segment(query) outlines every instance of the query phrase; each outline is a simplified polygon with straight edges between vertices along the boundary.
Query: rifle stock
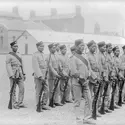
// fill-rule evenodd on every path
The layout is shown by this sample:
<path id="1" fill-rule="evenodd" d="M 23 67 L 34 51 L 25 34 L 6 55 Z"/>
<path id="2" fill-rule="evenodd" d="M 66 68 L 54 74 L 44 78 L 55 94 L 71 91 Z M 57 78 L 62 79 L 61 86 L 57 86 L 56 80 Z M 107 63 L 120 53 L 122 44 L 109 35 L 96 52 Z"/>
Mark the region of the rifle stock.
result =
<path id="1" fill-rule="evenodd" d="M 55 81 L 55 86 L 53 91 L 52 96 L 50 100 L 49 105 L 50 107 L 54 107 L 54 97 L 56 89 L 58 85 L 60 79 L 58 78 L 56 78 Z"/>
<path id="2" fill-rule="evenodd" d="M 114 110 L 114 99 L 116 87 L 116 82 L 118 81 L 114 80 L 112 82 L 112 93 L 111 100 L 109 108 L 110 110 Z"/>
<path id="3" fill-rule="evenodd" d="M 121 80 L 119 82 L 119 96 L 118 105 L 121 106 L 122 106 L 122 92 L 124 84 L 124 82 L 125 81 Z"/>
<path id="4" fill-rule="evenodd" d="M 101 82 L 97 81 L 97 84 L 99 84 L 98 87 L 97 91 L 94 96 L 92 107 L 93 107 L 92 114 L 92 118 L 96 120 L 97 118 L 97 111 L 96 106 L 97 108 L 97 102 L 100 90 L 101 86 Z"/>
<path id="5" fill-rule="evenodd" d="M 12 101 L 13 93 L 16 82 L 16 77 L 17 71 L 16 69 L 15 76 L 15 80 L 14 78 L 13 82 L 10 92 L 10 98 L 8 106 L 8 109 L 12 109 L 12 104 L 13 102 Z"/>
<path id="6" fill-rule="evenodd" d="M 65 83 L 65 85 L 63 95 L 61 102 L 63 104 L 65 104 L 65 94 L 68 84 L 68 82 L 69 78 L 66 78 Z"/>
<path id="7" fill-rule="evenodd" d="M 108 82 L 105 82 L 103 95 L 102 100 L 102 104 L 99 112 L 101 113 L 99 114 L 105 114 L 105 109 L 104 111 L 105 106 L 105 102 L 103 101 L 105 101 L 105 97 L 108 89 Z"/>

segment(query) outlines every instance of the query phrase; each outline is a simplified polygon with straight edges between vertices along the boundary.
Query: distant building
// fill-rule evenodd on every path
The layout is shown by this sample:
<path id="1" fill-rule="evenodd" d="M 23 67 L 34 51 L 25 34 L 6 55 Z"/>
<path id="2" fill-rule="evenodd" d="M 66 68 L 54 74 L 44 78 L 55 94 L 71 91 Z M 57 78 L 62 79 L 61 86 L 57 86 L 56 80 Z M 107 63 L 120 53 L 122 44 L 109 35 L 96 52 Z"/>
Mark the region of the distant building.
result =
<path id="1" fill-rule="evenodd" d="M 52 29 L 56 31 L 67 32 L 80 33 L 84 33 L 84 19 L 81 13 L 81 8 L 80 6 L 76 6 L 76 12 L 72 14 L 59 15 L 57 12 L 56 8 L 52 8 L 51 11 L 51 15 L 49 16 L 36 16 L 35 11 L 31 11 L 30 14 L 30 19 L 33 21 L 39 23 L 37 22 L 42 22 L 46 25 L 50 27 Z"/>

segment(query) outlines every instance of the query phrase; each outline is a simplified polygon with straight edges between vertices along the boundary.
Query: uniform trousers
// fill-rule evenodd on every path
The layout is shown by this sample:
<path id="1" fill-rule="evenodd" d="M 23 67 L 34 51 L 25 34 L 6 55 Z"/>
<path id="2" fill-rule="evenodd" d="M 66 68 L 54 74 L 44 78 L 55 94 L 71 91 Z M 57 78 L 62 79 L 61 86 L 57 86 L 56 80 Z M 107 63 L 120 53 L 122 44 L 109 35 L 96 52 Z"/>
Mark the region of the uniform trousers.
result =
<path id="1" fill-rule="evenodd" d="M 83 86 L 82 86 L 79 84 L 77 79 L 73 78 L 72 81 L 73 86 L 74 100 L 74 112 L 76 116 L 77 117 L 81 117 L 85 119 L 86 118 L 90 116 L 91 116 L 91 106 L 92 108 L 91 104 L 92 106 L 90 91 L 88 85 L 89 84 L 87 84 Z M 82 100 L 82 95 L 84 98 L 84 100 Z"/>
<path id="2" fill-rule="evenodd" d="M 36 93 L 36 106 L 38 103 L 39 99 L 39 95 L 41 90 L 43 86 L 43 84 L 40 79 L 36 78 L 34 78 L 35 87 Z M 42 100 L 42 102 L 41 100 L 42 105 L 47 105 L 48 100 L 49 96 L 49 89 L 47 81 L 45 85 L 44 83 L 44 87 L 43 96 L 41 96 Z"/>
<path id="3" fill-rule="evenodd" d="M 20 87 L 19 88 L 18 99 L 18 104 L 22 103 L 24 98 L 24 84 L 23 79 L 20 79 L 17 84 L 16 83 L 13 90 L 12 99 L 13 106 L 17 104 L 16 95 L 16 86 Z M 10 77 L 10 88 L 11 88 L 13 84 L 13 81 Z"/>

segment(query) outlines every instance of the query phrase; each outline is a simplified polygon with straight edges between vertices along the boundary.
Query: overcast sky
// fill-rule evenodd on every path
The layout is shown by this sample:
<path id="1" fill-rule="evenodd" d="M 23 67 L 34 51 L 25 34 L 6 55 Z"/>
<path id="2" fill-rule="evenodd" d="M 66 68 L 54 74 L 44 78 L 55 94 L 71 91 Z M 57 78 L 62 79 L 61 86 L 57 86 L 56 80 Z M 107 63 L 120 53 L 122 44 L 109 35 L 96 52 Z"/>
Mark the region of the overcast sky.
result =
<path id="1" fill-rule="evenodd" d="M 21 16 L 25 19 L 27 19 L 29 18 L 29 14 L 30 10 L 34 10 L 36 11 L 36 15 L 46 15 L 50 14 L 50 8 L 54 8 L 53 7 L 57 8 L 59 14 L 60 13 L 71 13 L 75 12 L 75 5 L 80 5 L 82 7 L 82 11 L 86 14 L 86 13 L 101 12 L 110 12 L 108 11 L 116 12 L 114 11 L 120 12 L 124 17 L 125 9 L 125 2 L 122 2 L 125 0 L 118 0 L 120 1 L 114 0 L 81 0 L 0 0 L 0 11 L 6 11 L 10 12 L 12 11 L 12 7 L 17 6 L 19 7 L 19 12 Z M 86 2 L 83 2 L 84 1 Z M 117 2 L 114 2 L 115 1 Z"/>

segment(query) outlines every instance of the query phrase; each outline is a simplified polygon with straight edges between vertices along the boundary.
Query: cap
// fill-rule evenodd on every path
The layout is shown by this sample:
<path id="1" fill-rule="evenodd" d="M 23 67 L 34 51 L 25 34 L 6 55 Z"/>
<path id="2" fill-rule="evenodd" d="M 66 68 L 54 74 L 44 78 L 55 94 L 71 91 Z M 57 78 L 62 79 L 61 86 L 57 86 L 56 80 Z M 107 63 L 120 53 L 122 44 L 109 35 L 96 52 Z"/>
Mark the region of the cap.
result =
<path id="1" fill-rule="evenodd" d="M 83 43 L 83 39 L 78 39 L 76 40 L 75 41 L 75 46 L 77 46 L 82 43 Z"/>
<path id="2" fill-rule="evenodd" d="M 41 41 L 37 43 L 36 42 L 36 46 L 39 46 L 44 43 Z"/>
<path id="3" fill-rule="evenodd" d="M 60 47 L 61 51 L 62 49 L 66 48 L 66 45 L 60 45 Z"/>
<path id="4" fill-rule="evenodd" d="M 16 42 L 18 41 L 12 41 L 14 42 L 10 43 L 10 46 L 12 46 L 18 43 Z"/>
<path id="5" fill-rule="evenodd" d="M 48 45 L 48 48 L 51 48 L 56 45 L 53 43 L 52 43 Z"/>
<path id="6" fill-rule="evenodd" d="M 120 47 L 116 46 L 112 49 L 113 52 L 117 50 L 115 49 L 120 49 L 118 48 Z"/>
<path id="7" fill-rule="evenodd" d="M 87 43 L 88 49 L 90 47 L 94 44 L 95 44 L 97 43 L 93 40 L 92 39 L 89 43 L 88 41 L 88 45 Z"/>
<path id="8" fill-rule="evenodd" d="M 125 45 L 121 48 L 124 49 L 125 49 Z"/>
<path id="9" fill-rule="evenodd" d="M 104 41 L 100 42 L 98 44 L 99 49 L 101 47 L 102 47 L 106 45 Z"/>
<path id="10" fill-rule="evenodd" d="M 71 51 L 75 51 L 76 49 L 75 45 L 74 47 L 73 45 L 70 49 Z"/>
<path id="11" fill-rule="evenodd" d="M 113 46 L 111 45 L 113 44 L 110 43 L 106 44 L 106 48 Z"/>

